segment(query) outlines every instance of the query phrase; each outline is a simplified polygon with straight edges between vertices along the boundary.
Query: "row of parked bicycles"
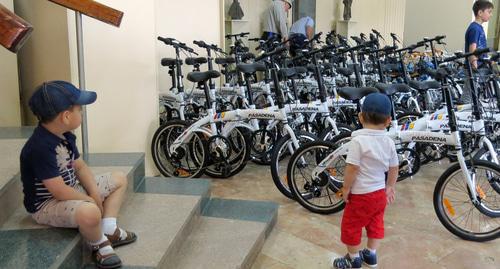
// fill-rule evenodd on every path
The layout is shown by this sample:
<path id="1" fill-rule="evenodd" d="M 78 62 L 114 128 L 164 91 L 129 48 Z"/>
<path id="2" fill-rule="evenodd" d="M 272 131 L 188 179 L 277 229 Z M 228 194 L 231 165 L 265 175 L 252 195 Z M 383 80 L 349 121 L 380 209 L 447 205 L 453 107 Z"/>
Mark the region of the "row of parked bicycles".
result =
<path id="1" fill-rule="evenodd" d="M 365 96 L 376 91 L 388 95 L 392 101 L 392 122 L 387 134 L 394 140 L 400 161 L 399 181 L 416 175 L 423 165 L 448 158 L 452 163 L 437 180 L 433 194 L 434 209 L 441 223 L 452 233 L 466 240 L 487 241 L 500 237 L 500 168 L 497 155 L 500 117 L 500 92 L 497 66 L 499 54 L 489 49 L 481 49 L 472 53 L 436 54 L 437 46 L 444 45 L 445 36 L 426 38 L 412 46 L 402 47 L 396 35 L 392 34 L 392 44 L 387 45 L 377 30 L 369 34 L 347 38 L 330 31 L 322 41 L 322 33 L 316 34 L 306 47 L 289 55 L 287 43 L 276 40 L 248 39 L 248 42 L 257 42 L 260 53 L 254 56 L 244 42 L 249 33 L 225 36 L 233 42 L 229 53 L 214 45 L 201 41 L 192 43 L 206 51 L 206 57 L 199 57 L 193 48 L 172 38 L 157 37 L 159 41 L 175 50 L 176 58 L 163 58 L 160 64 L 168 69 L 172 87 L 160 95 L 161 123 L 152 140 L 153 159 L 161 174 L 168 177 L 193 178 L 205 175 L 218 178 L 232 177 L 243 169 L 249 161 L 270 167 L 273 182 L 281 193 L 314 213 L 329 214 L 341 211 L 345 205 L 341 194 L 347 150 L 351 132 L 362 127 L 357 116 Z M 408 68 L 407 56 L 421 48 L 430 50 L 430 56 L 421 58 L 419 63 Z M 466 62 L 471 55 L 484 59 L 482 68 L 473 70 Z M 193 69 L 185 77 L 194 85 L 186 89 L 182 67 L 185 63 Z"/>

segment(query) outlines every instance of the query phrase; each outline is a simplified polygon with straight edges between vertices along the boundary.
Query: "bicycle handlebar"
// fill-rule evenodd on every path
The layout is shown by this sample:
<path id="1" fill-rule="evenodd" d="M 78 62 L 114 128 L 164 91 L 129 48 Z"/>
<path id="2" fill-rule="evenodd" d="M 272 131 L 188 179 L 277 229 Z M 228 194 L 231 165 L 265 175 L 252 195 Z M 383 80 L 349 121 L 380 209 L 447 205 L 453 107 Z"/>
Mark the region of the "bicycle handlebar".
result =
<path id="1" fill-rule="evenodd" d="M 277 54 L 279 54 L 287 50 L 287 48 L 283 46 L 281 46 L 270 52 L 264 53 L 256 58 L 255 57 L 255 62 L 257 62 L 265 58 L 267 58 L 273 56 Z"/>
<path id="2" fill-rule="evenodd" d="M 239 37 L 244 37 L 250 35 L 250 33 L 248 32 L 241 32 L 243 33 L 233 34 L 229 34 L 225 36 L 226 39 L 230 39 L 234 37 L 236 38 Z"/>
<path id="3" fill-rule="evenodd" d="M 205 48 L 206 49 L 215 51 L 219 52 L 223 52 L 223 50 L 216 45 L 214 44 L 208 44 L 201 40 L 199 41 L 194 40 L 193 43 L 201 48 Z"/>
<path id="4" fill-rule="evenodd" d="M 381 38 L 384 42 L 385 40 L 379 31 L 375 30 L 376 29 L 371 29 L 374 34 L 378 37 Z"/>
<path id="5" fill-rule="evenodd" d="M 454 61 L 459 60 L 457 59 L 467 58 L 471 56 L 479 56 L 486 53 L 495 52 L 495 51 L 490 48 L 484 48 L 480 49 L 477 49 L 473 52 L 467 53 L 463 53 L 459 52 L 455 53 L 455 56 L 449 57 L 445 59 L 443 59 L 442 63 Z"/>
<path id="6" fill-rule="evenodd" d="M 442 40 L 446 38 L 446 35 L 440 35 L 442 36 L 437 36 L 433 38 L 430 38 L 424 37 L 424 40 L 422 41 L 427 42 L 431 42 L 435 41 L 439 43 Z"/>
<path id="7" fill-rule="evenodd" d="M 159 36 L 157 38 L 158 40 L 163 42 L 167 45 L 172 46 L 175 48 L 178 48 L 186 51 L 193 54 L 198 55 L 194 50 L 186 45 L 186 44 L 179 41 L 173 38 L 166 38 Z"/>

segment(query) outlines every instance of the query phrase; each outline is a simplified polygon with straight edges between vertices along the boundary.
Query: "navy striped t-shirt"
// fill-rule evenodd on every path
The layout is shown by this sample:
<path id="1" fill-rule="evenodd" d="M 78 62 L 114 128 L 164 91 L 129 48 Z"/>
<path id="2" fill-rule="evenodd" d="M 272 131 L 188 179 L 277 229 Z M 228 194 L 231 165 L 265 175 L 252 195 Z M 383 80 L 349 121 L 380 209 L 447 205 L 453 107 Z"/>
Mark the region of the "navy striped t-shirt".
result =
<path id="1" fill-rule="evenodd" d="M 24 200 L 25 207 L 28 212 L 34 213 L 40 209 L 47 201 L 53 197 L 44 185 L 42 180 L 52 179 L 61 175 L 66 185 L 73 187 L 77 181 L 74 166 L 74 161 L 80 157 L 76 144 L 76 136 L 70 132 L 64 134 L 65 139 L 61 138 L 39 125 L 22 149 L 20 158 L 21 174 L 21 179 L 23 184 Z"/>

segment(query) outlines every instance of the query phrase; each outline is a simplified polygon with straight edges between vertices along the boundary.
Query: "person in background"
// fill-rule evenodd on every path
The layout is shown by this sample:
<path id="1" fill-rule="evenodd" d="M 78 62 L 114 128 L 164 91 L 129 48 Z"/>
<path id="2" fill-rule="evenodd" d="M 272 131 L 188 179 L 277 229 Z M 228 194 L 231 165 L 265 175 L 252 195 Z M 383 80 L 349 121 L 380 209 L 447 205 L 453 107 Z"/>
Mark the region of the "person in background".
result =
<path id="1" fill-rule="evenodd" d="M 288 39 L 288 34 L 287 15 L 289 10 L 291 9 L 293 0 L 273 0 L 271 4 L 266 12 L 265 17 L 264 27 L 264 32 L 261 38 L 263 40 L 275 39 L 279 40 L 284 41 Z"/>
<path id="2" fill-rule="evenodd" d="M 294 23 L 293 24 L 290 30 L 290 38 L 289 36 L 290 44 L 290 50 L 293 56 L 295 55 L 295 51 L 304 48 L 308 40 L 312 39 L 314 35 L 314 20 L 310 17 L 306 16 L 301 18 Z"/>
<path id="3" fill-rule="evenodd" d="M 473 52 L 477 49 L 482 49 L 487 47 L 486 35 L 482 24 L 488 22 L 492 14 L 494 6 L 490 1 L 484 0 L 479 0 L 474 3 L 473 7 L 473 11 L 475 16 L 475 20 L 470 24 L 465 34 L 465 53 Z M 469 61 L 473 68 L 478 69 L 478 58 L 472 55 L 469 60 Z"/>
<path id="4" fill-rule="evenodd" d="M 482 24 L 488 22 L 491 16 L 494 5 L 490 1 L 484 0 L 477 0 L 473 5 L 473 11 L 475 16 L 475 20 L 470 24 L 465 34 L 465 53 L 473 52 L 477 49 L 482 49 L 487 47 L 486 35 Z M 472 98 L 471 93 L 472 88 L 469 80 L 466 80 L 461 97 L 458 101 L 460 103 L 470 103 Z M 469 59 L 469 63 L 474 71 L 481 67 L 480 60 L 481 57 L 471 56 Z"/>

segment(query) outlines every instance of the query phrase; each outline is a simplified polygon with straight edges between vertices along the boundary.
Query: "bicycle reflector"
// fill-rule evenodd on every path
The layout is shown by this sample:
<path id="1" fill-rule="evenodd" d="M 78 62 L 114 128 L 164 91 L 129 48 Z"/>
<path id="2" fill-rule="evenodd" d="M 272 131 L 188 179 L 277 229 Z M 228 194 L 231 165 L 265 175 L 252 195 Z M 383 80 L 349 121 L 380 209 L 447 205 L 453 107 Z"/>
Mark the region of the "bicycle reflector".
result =
<path id="1" fill-rule="evenodd" d="M 484 192 L 480 186 L 478 184 L 476 187 L 476 191 L 479 197 L 479 198 L 484 199 L 486 198 L 486 196 Z"/>
<path id="2" fill-rule="evenodd" d="M 453 217 L 456 214 L 454 209 L 450 201 L 448 200 L 450 199 L 444 198 L 443 202 L 450 215 Z"/>

